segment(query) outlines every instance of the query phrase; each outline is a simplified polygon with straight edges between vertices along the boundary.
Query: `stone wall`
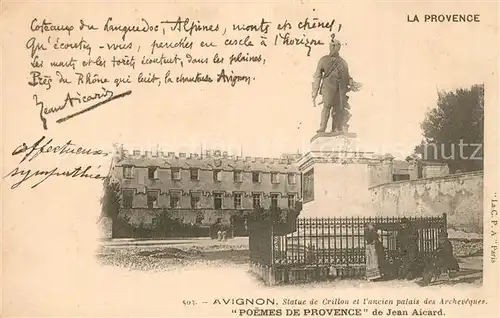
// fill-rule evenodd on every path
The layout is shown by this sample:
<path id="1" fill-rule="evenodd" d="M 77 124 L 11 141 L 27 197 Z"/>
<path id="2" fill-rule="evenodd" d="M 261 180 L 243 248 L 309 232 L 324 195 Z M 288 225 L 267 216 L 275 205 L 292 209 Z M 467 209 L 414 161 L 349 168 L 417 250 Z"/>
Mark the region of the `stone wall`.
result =
<path id="1" fill-rule="evenodd" d="M 448 219 L 448 226 L 459 231 L 479 233 L 483 233 L 483 172 L 457 174 L 440 177 L 392 182 L 371 187 L 372 202 L 377 215 L 392 216 L 436 216 L 446 212 Z"/>
<path id="2" fill-rule="evenodd" d="M 391 182 L 393 177 L 392 174 L 392 162 L 388 161 L 386 161 L 379 164 L 373 164 L 369 165 L 370 179 L 370 186 L 374 186 Z"/>

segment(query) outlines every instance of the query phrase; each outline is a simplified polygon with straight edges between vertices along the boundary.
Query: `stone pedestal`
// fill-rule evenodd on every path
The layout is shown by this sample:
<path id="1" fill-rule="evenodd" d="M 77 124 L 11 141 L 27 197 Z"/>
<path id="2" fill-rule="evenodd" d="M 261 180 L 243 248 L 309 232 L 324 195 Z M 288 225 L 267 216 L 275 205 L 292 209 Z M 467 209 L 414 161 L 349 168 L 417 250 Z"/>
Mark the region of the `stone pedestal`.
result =
<path id="1" fill-rule="evenodd" d="M 362 150 L 357 145 L 356 134 L 348 133 L 322 133 L 315 136 L 311 139 L 310 149 L 299 161 L 299 168 L 303 176 L 303 208 L 300 217 L 320 217 L 371 216 L 375 214 L 372 206 L 371 195 L 369 191 L 370 183 L 370 175 L 369 164 L 379 161 L 374 153 Z"/>

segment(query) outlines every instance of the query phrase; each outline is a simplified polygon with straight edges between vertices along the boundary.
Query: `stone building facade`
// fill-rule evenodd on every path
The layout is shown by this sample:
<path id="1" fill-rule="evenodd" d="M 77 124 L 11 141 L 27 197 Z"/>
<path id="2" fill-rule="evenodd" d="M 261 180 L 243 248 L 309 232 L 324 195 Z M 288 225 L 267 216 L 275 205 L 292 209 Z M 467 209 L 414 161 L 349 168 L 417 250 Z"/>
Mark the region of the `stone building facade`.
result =
<path id="1" fill-rule="evenodd" d="M 265 209 L 278 206 L 284 212 L 295 207 L 296 201 L 300 199 L 301 189 L 300 174 L 291 156 L 279 158 L 239 157 L 216 151 L 206 151 L 203 155 L 199 154 L 129 151 L 119 149 L 112 167 L 112 176 L 119 182 L 121 189 L 121 205 L 120 216 L 135 226 L 153 227 L 160 212 L 166 211 L 174 218 L 178 218 L 184 223 L 208 226 L 215 224 L 230 224 L 232 216 L 244 216 L 259 206 Z"/>
<path id="2" fill-rule="evenodd" d="M 218 151 L 206 151 L 202 154 L 196 153 L 184 153 L 141 151 L 129 151 L 119 148 L 113 160 L 111 176 L 120 183 L 121 193 L 121 208 L 119 216 L 134 226 L 153 227 L 161 212 L 165 212 L 187 224 L 210 226 L 214 224 L 223 224 L 230 225 L 235 215 L 241 220 L 259 206 L 265 209 L 278 207 L 285 213 L 295 207 L 296 202 L 304 196 L 302 192 L 304 179 L 299 170 L 298 161 L 300 155 L 290 154 L 284 155 L 280 158 L 270 158 L 234 156 Z M 402 180 L 412 180 L 447 175 L 447 165 L 410 160 L 404 161 L 395 160 L 389 154 L 381 157 L 369 166 L 370 187 Z"/>
<path id="3" fill-rule="evenodd" d="M 412 159 L 408 160 L 395 160 L 389 155 L 379 157 L 379 162 L 370 165 L 370 182 L 371 186 L 406 180 L 414 180 L 446 176 L 450 174 L 448 165 L 444 163 L 425 161 Z"/>

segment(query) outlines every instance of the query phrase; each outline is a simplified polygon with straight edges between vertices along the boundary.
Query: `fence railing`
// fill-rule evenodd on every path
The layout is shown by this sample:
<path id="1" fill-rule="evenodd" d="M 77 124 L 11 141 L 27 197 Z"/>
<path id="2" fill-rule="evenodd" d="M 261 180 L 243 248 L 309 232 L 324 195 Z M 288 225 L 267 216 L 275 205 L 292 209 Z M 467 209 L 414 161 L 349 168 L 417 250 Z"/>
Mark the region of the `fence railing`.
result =
<path id="1" fill-rule="evenodd" d="M 257 222 L 249 225 L 249 244 L 251 265 L 256 273 L 270 283 L 274 283 L 307 279 L 312 276 L 364 276 L 365 262 L 365 251 L 364 228 L 367 223 L 373 223 L 378 233 L 384 249 L 386 259 L 392 264 L 398 259 L 397 242 L 397 235 L 401 228 L 401 218 L 391 217 L 333 217 L 331 218 L 300 218 L 296 220 L 295 231 L 285 235 L 276 235 L 275 225 L 268 221 Z M 438 246 L 439 232 L 446 228 L 446 213 L 439 217 L 410 217 L 406 218 L 418 233 L 418 249 L 420 258 L 432 257 Z"/>

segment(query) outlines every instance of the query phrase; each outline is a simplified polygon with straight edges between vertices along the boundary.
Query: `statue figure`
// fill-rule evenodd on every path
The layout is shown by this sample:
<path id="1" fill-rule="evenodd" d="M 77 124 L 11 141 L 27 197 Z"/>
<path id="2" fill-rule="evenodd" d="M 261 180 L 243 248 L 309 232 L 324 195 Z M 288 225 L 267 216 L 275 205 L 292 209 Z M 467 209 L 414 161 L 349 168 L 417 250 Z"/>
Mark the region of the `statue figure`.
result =
<path id="1" fill-rule="evenodd" d="M 338 55 L 342 44 L 332 36 L 332 40 L 329 46 L 330 50 L 330 54 L 322 57 L 319 61 L 312 86 L 312 92 L 313 106 L 316 107 L 316 98 L 319 92 L 323 97 L 323 109 L 322 109 L 320 126 L 317 132 L 325 132 L 328 121 L 331 113 L 332 121 L 332 132 L 348 132 L 348 122 L 351 116 L 349 108 L 347 92 L 359 90 L 361 85 L 353 80 L 350 76 L 347 62 L 343 58 Z"/>

